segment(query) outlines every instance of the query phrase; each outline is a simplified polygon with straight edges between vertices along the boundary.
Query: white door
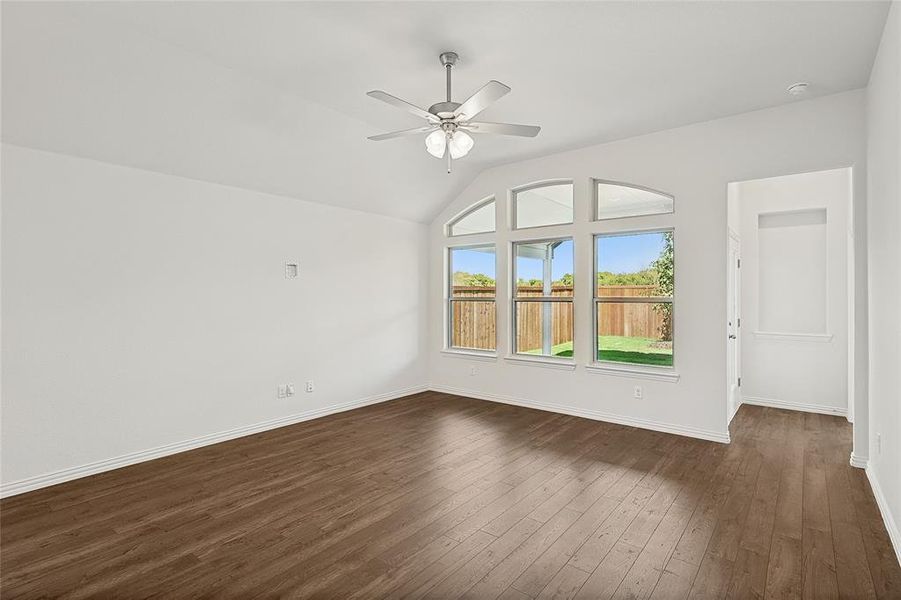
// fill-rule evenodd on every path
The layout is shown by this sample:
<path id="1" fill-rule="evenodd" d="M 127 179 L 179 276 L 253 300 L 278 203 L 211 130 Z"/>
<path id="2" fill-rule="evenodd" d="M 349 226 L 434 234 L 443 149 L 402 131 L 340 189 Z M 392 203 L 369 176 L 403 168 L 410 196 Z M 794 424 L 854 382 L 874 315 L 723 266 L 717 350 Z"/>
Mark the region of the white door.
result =
<path id="1" fill-rule="evenodd" d="M 727 330 L 728 342 L 727 346 L 728 376 L 728 398 L 729 420 L 733 417 L 741 402 L 740 335 L 741 315 L 740 308 L 741 290 L 740 265 L 740 240 L 730 232 L 729 239 L 729 256 L 727 302 Z"/>

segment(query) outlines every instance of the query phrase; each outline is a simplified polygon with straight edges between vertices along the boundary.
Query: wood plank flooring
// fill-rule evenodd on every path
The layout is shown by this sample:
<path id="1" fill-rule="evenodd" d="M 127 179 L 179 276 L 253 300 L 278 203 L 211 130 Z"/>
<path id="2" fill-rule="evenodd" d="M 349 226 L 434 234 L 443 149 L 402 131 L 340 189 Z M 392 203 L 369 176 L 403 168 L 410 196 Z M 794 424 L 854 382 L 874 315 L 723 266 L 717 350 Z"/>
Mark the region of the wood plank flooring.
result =
<path id="1" fill-rule="evenodd" d="M 851 429 L 845 419 L 743 405 L 733 423 L 731 446 L 432 392 L 426 393 L 247 437 L 6 499 L 0 503 L 0 592 L 4 598 L 275 598 L 422 598 L 527 599 L 901 598 L 901 574 L 864 472 L 848 467 Z"/>

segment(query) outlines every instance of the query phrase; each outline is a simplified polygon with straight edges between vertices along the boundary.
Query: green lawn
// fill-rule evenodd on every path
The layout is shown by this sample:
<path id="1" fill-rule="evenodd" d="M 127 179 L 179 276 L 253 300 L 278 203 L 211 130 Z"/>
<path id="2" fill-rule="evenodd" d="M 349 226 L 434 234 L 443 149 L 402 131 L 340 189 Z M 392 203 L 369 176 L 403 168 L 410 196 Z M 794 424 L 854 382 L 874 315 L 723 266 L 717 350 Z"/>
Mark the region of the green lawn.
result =
<path id="1" fill-rule="evenodd" d="M 659 366 L 673 366 L 673 356 L 671 348 L 658 348 L 651 345 L 658 341 L 650 338 L 644 338 L 613 336 L 598 336 L 598 360 L 650 365 Z M 552 355 L 560 357 L 571 357 L 573 353 L 572 341 L 552 346 Z M 527 354 L 540 354 L 540 348 L 524 352 Z"/>
<path id="2" fill-rule="evenodd" d="M 599 344 L 598 359 L 602 360 L 660 366 L 673 366 L 673 353 L 672 348 L 660 348 L 651 346 L 659 340 L 648 338 L 640 338 L 613 336 L 599 336 Z"/>

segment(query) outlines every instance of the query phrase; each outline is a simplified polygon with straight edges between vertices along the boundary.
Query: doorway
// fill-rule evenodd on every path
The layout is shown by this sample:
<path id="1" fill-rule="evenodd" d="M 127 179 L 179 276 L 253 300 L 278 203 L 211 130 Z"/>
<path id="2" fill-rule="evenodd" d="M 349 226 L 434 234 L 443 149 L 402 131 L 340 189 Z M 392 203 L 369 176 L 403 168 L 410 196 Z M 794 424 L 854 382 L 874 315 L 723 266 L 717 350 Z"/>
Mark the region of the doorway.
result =
<path id="1" fill-rule="evenodd" d="M 851 328 L 853 273 L 849 266 L 852 257 L 848 234 L 851 227 L 852 185 L 850 168 L 838 169 L 730 183 L 727 192 L 726 352 L 727 356 L 726 409 L 728 424 L 743 403 L 831 415 L 850 417 L 849 392 L 852 382 Z"/>

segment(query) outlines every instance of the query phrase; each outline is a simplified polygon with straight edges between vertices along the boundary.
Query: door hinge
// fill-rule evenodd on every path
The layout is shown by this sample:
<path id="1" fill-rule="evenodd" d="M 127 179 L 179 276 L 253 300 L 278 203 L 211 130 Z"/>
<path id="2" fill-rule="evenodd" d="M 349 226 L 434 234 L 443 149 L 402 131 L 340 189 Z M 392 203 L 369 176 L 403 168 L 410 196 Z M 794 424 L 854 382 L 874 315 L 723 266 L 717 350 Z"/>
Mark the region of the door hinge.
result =
<path id="1" fill-rule="evenodd" d="M 738 377 L 738 387 L 741 387 L 741 377 Z"/>
<path id="2" fill-rule="evenodd" d="M 737 268 L 741 268 L 741 258 L 737 259 Z"/>
<path id="3" fill-rule="evenodd" d="M 739 317 L 737 320 L 737 327 L 741 328 L 741 321 Z"/>

